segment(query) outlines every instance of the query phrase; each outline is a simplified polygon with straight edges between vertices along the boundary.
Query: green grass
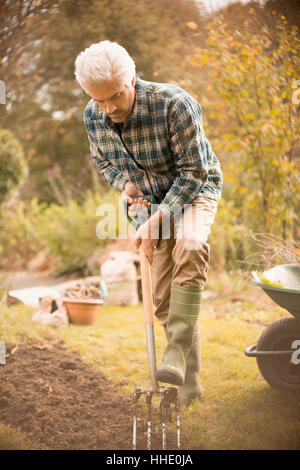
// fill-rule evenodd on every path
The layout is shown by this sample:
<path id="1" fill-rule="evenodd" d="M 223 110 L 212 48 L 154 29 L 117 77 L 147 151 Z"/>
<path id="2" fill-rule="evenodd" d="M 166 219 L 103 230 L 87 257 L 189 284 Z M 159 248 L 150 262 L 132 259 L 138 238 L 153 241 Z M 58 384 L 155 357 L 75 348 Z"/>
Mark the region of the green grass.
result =
<path id="1" fill-rule="evenodd" d="M 300 416 L 299 403 L 300 393 L 274 390 L 260 377 L 255 358 L 246 358 L 243 352 L 246 346 L 256 343 L 265 326 L 280 318 L 290 315 L 267 299 L 265 294 L 260 295 L 254 290 L 255 303 L 251 303 L 251 299 L 231 301 L 227 297 L 203 301 L 200 321 L 202 340 L 202 384 L 206 395 L 201 401 L 183 409 L 182 426 L 183 440 L 190 449 L 202 448 L 211 449 L 300 449 Z M 31 321 L 33 309 L 18 305 L 9 308 L 2 307 L 0 321 L 1 340 L 17 343 L 27 337 L 33 338 L 40 343 L 46 343 L 56 335 L 64 340 L 67 348 L 76 348 L 81 354 L 84 360 L 118 385 L 120 393 L 132 393 L 136 386 L 149 386 L 148 370 L 142 305 L 131 307 L 101 307 L 96 324 L 91 326 L 79 326 L 71 325 L 67 328 L 57 328 L 38 324 Z M 165 344 L 165 338 L 163 330 L 155 320 L 157 363 L 161 359 Z M 0 427 L 0 442 L 3 431 Z"/>
<path id="2" fill-rule="evenodd" d="M 17 430 L 9 426 L 0 423 L 0 450 L 42 450 L 47 449 L 30 441 L 24 434 Z"/>

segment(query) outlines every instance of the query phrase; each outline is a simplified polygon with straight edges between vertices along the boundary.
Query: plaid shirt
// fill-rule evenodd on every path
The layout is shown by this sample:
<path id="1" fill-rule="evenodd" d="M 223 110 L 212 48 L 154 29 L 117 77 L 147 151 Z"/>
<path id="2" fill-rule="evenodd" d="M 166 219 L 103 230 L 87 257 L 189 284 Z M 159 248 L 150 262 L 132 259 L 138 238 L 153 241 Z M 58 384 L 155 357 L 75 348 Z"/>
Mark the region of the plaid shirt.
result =
<path id="1" fill-rule="evenodd" d="M 223 180 L 219 161 L 204 133 L 202 122 L 202 110 L 200 104 L 182 89 L 174 85 L 144 81 L 136 77 L 136 98 L 132 113 L 122 129 L 110 119 L 91 98 L 84 111 L 84 121 L 89 139 L 91 155 L 95 165 L 108 184 L 116 190 L 123 191 L 126 182 L 131 181 L 145 194 L 155 194 L 160 212 L 170 211 L 171 206 L 189 204 L 199 195 L 216 200 L 221 198 Z"/>

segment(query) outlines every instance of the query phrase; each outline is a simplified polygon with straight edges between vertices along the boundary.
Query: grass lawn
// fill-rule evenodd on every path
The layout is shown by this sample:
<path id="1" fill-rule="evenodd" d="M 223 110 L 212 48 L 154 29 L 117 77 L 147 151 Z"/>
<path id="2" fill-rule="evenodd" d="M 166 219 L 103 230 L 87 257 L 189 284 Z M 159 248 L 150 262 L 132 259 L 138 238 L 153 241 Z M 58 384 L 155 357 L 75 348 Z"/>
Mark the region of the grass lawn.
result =
<path id="1" fill-rule="evenodd" d="M 246 358 L 243 351 L 246 346 L 256 343 L 264 328 L 275 320 L 289 316 L 288 312 L 278 307 L 263 293 L 254 288 L 246 292 L 223 294 L 214 299 L 203 300 L 200 322 L 202 339 L 202 383 L 205 394 L 203 399 L 183 409 L 182 422 L 182 434 L 186 449 L 300 449 L 300 410 L 299 403 L 300 393 L 281 391 L 272 388 L 260 377 L 255 358 Z M 56 328 L 35 323 L 30 319 L 34 309 L 19 304 L 9 308 L 2 305 L 0 320 L 0 339 L 8 343 L 17 343 L 29 337 L 43 344 L 57 336 L 65 341 L 67 348 L 78 350 L 86 362 L 90 364 L 117 385 L 120 393 L 131 394 L 136 386 L 149 386 L 148 371 L 142 305 L 131 307 L 101 307 L 96 324 L 92 326 L 79 326 L 71 325 L 67 328 Z M 4 448 L 37 448 L 27 442 L 25 437 L 2 425 L 0 420 L 0 442 L 4 442 Z M 157 362 L 161 359 L 166 341 L 163 330 L 155 320 Z"/>
<path id="2" fill-rule="evenodd" d="M 35 443 L 31 442 L 26 436 L 17 430 L 9 426 L 0 423 L 0 450 L 42 450 L 43 448 Z"/>

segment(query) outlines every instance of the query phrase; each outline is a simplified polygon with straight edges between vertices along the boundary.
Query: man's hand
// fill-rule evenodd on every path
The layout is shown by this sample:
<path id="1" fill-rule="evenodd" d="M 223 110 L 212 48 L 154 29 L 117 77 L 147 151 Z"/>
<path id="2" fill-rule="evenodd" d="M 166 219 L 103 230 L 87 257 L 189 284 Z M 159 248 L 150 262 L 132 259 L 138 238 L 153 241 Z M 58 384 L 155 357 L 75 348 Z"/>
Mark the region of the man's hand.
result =
<path id="1" fill-rule="evenodd" d="M 146 256 L 151 264 L 152 264 L 153 260 L 153 251 L 159 240 L 158 238 L 151 238 L 151 229 L 147 221 L 146 223 L 140 226 L 136 233 L 135 244 L 137 249 L 138 248 L 139 248 L 141 244 Z"/>
<path id="2" fill-rule="evenodd" d="M 129 181 L 125 184 L 124 190 L 122 193 L 122 199 L 128 203 L 129 205 L 128 209 L 131 210 L 138 211 L 138 204 L 142 204 L 146 206 L 150 206 L 152 204 L 147 200 L 142 198 L 143 194 L 134 184 Z M 137 196 L 141 196 L 138 200 L 134 201 L 133 201 L 132 197 L 139 197 Z"/>
<path id="3" fill-rule="evenodd" d="M 138 249 L 141 244 L 148 259 L 151 265 L 153 261 L 153 252 L 155 247 L 158 243 L 159 239 L 159 227 L 161 223 L 162 219 L 162 212 L 157 211 L 143 224 L 139 228 L 136 233 L 135 244 Z M 128 209 L 138 212 L 139 208 L 137 207 L 140 206 L 140 209 L 144 209 L 144 206 L 151 206 L 151 203 L 147 200 L 143 198 L 143 194 L 132 182 L 127 182 L 122 193 L 122 198 L 129 205 Z M 133 201 L 132 197 L 137 197 L 140 196 L 138 200 Z"/>
<path id="4" fill-rule="evenodd" d="M 142 244 L 145 254 L 151 265 L 153 261 L 153 253 L 155 248 L 159 241 L 159 227 L 161 223 L 162 217 L 161 212 L 157 211 L 147 222 L 140 226 L 136 233 L 135 244 L 137 249 Z"/>

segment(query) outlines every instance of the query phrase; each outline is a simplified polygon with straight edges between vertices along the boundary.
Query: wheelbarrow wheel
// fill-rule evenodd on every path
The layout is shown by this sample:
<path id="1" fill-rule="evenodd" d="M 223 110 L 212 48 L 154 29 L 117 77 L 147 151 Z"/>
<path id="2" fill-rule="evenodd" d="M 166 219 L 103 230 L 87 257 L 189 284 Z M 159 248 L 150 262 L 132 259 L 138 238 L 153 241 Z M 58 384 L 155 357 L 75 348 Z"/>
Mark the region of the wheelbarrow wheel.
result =
<path id="1" fill-rule="evenodd" d="M 276 388 L 294 390 L 300 390 L 300 364 L 297 364 L 292 353 L 297 351 L 300 348 L 292 349 L 292 345 L 296 339 L 300 342 L 300 322 L 295 318 L 287 318 L 277 321 L 272 324 L 264 331 L 259 339 L 257 346 L 257 351 L 291 351 L 291 355 L 259 356 L 256 358 L 259 369 L 265 380 L 272 386 Z M 300 357 L 299 353 L 296 357 Z"/>

